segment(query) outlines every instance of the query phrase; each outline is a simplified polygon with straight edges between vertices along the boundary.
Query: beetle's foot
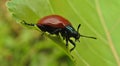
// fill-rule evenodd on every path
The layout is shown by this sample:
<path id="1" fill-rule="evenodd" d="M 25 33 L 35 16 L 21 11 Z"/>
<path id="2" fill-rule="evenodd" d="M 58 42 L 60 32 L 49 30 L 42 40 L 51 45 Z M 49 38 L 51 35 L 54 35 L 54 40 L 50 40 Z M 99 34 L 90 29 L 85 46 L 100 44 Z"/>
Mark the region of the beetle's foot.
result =
<path id="1" fill-rule="evenodd" d="M 75 49 L 73 48 L 71 48 L 70 51 L 71 52 Z"/>

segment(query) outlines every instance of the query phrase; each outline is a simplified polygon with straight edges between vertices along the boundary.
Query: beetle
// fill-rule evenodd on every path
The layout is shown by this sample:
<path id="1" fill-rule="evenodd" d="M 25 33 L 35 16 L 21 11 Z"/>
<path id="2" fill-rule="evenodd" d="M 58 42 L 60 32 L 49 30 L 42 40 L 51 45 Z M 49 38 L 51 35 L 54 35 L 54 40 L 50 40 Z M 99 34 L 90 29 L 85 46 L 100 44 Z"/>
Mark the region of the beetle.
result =
<path id="1" fill-rule="evenodd" d="M 25 25 L 34 26 L 36 25 L 41 31 L 50 33 L 51 34 L 59 35 L 59 32 L 63 38 L 64 39 L 66 40 L 66 47 L 68 47 L 68 42 L 70 42 L 74 47 L 70 49 L 70 52 L 75 49 L 76 45 L 75 42 L 72 42 L 74 41 L 69 38 L 73 37 L 75 40 L 75 41 L 78 40 L 78 42 L 80 37 L 85 37 L 89 38 L 96 39 L 95 37 L 86 36 L 82 35 L 79 33 L 79 29 L 81 25 L 81 24 L 78 25 L 77 30 L 74 29 L 72 25 L 68 20 L 63 17 L 59 15 L 48 15 L 50 16 L 46 16 L 42 18 L 40 20 L 39 19 L 37 24 L 31 24 L 27 23 L 23 20 L 22 24 L 23 22 Z"/>

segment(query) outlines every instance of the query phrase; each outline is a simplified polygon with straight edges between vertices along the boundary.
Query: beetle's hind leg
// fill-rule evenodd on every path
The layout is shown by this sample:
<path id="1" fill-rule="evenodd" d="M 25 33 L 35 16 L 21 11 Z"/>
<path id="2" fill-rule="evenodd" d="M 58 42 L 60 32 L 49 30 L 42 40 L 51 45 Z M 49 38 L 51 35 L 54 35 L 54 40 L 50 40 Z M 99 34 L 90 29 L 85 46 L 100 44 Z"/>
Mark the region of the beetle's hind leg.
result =
<path id="1" fill-rule="evenodd" d="M 29 23 L 31 24 L 28 23 L 24 20 L 23 19 L 21 23 L 28 26 L 35 26 L 35 24 Z"/>

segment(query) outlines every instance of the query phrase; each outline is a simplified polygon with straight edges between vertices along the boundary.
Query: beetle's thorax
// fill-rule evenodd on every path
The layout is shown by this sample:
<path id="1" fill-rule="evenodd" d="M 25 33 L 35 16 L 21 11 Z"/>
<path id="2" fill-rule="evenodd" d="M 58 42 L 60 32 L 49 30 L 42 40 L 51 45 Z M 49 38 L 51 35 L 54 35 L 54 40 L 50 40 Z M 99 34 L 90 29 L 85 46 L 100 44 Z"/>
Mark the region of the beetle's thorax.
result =
<path id="1" fill-rule="evenodd" d="M 75 39 L 79 39 L 80 35 L 70 24 L 69 26 L 65 26 L 67 27 L 65 28 L 67 32 L 68 37 L 74 37 Z"/>

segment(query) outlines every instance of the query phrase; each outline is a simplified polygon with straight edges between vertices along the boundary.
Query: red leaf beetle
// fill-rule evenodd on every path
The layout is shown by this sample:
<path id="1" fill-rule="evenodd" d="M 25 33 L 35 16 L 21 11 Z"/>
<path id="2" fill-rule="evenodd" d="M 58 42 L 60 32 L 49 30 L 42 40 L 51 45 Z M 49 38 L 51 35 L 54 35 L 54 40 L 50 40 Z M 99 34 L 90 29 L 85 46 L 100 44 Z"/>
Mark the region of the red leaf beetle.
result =
<path id="1" fill-rule="evenodd" d="M 96 39 L 95 37 L 91 37 L 82 35 L 78 32 L 81 25 L 82 24 L 79 24 L 77 30 L 75 30 L 70 22 L 66 19 L 61 16 L 57 15 L 48 15 L 50 16 L 46 16 L 39 20 L 37 24 L 30 24 L 26 23 L 23 19 L 23 22 L 25 25 L 34 26 L 36 25 L 38 28 L 44 32 L 49 32 L 47 33 L 59 35 L 59 32 L 63 38 L 66 39 L 66 47 L 68 47 L 68 42 L 70 42 L 74 47 L 70 49 L 70 53 L 73 49 L 74 51 L 74 49 L 76 46 L 77 45 L 73 42 L 74 41 L 70 39 L 71 37 L 75 38 L 75 41 L 78 40 L 78 42 L 80 37 L 85 37 L 89 38 Z"/>

